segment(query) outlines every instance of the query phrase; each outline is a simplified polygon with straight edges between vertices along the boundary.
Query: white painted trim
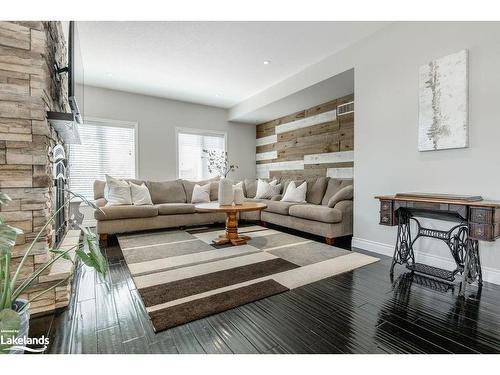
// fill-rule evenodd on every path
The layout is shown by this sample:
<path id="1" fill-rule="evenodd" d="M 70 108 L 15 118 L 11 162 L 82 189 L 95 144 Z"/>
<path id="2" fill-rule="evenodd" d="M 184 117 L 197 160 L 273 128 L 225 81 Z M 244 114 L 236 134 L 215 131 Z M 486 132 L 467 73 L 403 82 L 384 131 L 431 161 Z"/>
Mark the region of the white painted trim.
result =
<path id="1" fill-rule="evenodd" d="M 390 245 L 357 237 L 352 237 L 352 248 L 356 247 L 365 250 L 392 257 L 394 253 L 394 245 Z M 416 252 L 415 255 L 419 262 L 431 265 L 445 269 L 455 269 L 455 263 L 450 259 L 423 252 Z M 495 284 L 500 285 L 500 270 L 488 267 L 482 266 L 483 276 L 483 280 Z"/>
<path id="2" fill-rule="evenodd" d="M 85 123 L 93 125 L 100 126 L 125 127 L 130 127 L 134 128 L 135 156 L 135 174 L 134 178 L 138 178 L 140 176 L 139 169 L 139 162 L 140 156 L 139 151 L 139 134 L 138 129 L 139 123 L 131 121 L 117 120 L 95 117 L 84 116 L 83 121 L 83 127 Z"/>
<path id="3" fill-rule="evenodd" d="M 261 146 L 269 144 L 277 143 L 277 135 L 275 134 L 273 135 L 272 135 L 256 139 L 256 146 Z"/>
<path id="4" fill-rule="evenodd" d="M 354 151 L 344 151 L 340 152 L 325 153 L 317 154 L 310 154 L 304 156 L 304 164 L 312 164 L 333 163 L 354 161 Z"/>
<path id="5" fill-rule="evenodd" d="M 267 160 L 277 159 L 278 155 L 277 151 L 268 151 L 270 152 L 256 153 L 256 161 L 260 161 Z"/>
<path id="6" fill-rule="evenodd" d="M 352 167 L 346 167 L 344 168 L 327 168 L 326 176 L 329 177 L 339 179 L 351 179 L 353 178 L 354 168 Z"/>
<path id="7" fill-rule="evenodd" d="M 281 125 L 275 126 L 275 133 L 278 134 L 295 130 L 327 122 L 336 120 L 337 117 L 336 113 L 336 109 L 316 115 L 308 117 Z"/>

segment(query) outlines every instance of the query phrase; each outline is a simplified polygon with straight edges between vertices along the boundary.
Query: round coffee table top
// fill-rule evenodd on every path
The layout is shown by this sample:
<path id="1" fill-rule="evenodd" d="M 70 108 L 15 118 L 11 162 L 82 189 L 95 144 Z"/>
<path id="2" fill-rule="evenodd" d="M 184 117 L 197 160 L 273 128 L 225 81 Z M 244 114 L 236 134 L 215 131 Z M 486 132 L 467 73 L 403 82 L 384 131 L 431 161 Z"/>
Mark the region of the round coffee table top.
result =
<path id="1" fill-rule="evenodd" d="M 195 207 L 198 211 L 205 212 L 239 212 L 248 211 L 263 210 L 268 206 L 266 204 L 258 202 L 245 202 L 240 205 L 221 205 L 217 202 L 211 202 L 209 203 L 200 203 L 195 205 Z"/>

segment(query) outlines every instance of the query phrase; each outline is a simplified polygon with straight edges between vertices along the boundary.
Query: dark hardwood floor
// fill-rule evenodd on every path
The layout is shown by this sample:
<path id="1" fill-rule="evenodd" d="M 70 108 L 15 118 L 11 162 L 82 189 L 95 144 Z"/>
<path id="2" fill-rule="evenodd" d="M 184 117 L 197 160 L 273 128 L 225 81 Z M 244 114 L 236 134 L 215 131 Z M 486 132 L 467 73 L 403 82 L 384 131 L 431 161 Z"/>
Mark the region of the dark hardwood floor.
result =
<path id="1" fill-rule="evenodd" d="M 101 280 L 94 271 L 82 266 L 77 271 L 70 306 L 62 312 L 31 320 L 30 335 L 49 335 L 51 342 L 48 353 L 500 353 L 500 286 L 485 283 L 479 296 L 476 288 L 470 288 L 470 298 L 464 300 L 458 297 L 458 286 L 452 289 L 443 284 L 406 273 L 399 266 L 393 284 L 389 279 L 390 258 L 376 254 L 369 254 L 382 258 L 379 262 L 299 288 L 155 334 L 129 273 L 118 245 L 114 240 L 105 250 L 111 268 L 106 280 Z"/>

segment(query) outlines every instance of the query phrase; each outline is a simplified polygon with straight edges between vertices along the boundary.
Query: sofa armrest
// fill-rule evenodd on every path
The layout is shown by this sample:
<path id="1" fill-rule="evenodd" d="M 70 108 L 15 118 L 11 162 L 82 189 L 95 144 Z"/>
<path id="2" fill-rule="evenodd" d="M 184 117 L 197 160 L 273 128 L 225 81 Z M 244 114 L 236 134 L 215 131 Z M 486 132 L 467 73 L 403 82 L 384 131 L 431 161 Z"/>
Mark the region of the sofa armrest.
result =
<path id="1" fill-rule="evenodd" d="M 269 200 L 274 201 L 280 201 L 282 199 L 282 195 L 276 195 L 274 196 Z"/>
<path id="2" fill-rule="evenodd" d="M 100 208 L 100 207 L 104 207 L 107 203 L 107 202 L 105 198 L 100 198 L 95 200 L 95 205 Z"/>
<path id="3" fill-rule="evenodd" d="M 353 200 L 343 200 L 338 202 L 337 202 L 334 208 L 338 209 L 342 212 L 343 216 L 345 214 L 350 214 L 352 217 L 353 207 Z"/>

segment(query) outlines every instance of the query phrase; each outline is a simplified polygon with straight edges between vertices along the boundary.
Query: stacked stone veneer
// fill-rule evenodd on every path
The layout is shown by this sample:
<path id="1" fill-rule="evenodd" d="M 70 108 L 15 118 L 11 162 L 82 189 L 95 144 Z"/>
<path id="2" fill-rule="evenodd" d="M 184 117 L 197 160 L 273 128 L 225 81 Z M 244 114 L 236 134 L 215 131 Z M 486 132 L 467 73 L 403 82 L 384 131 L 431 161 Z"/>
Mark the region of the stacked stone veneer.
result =
<path id="1" fill-rule="evenodd" d="M 53 209 L 52 150 L 56 143 L 62 143 L 46 119 L 47 111 L 69 112 L 66 74 L 57 75 L 53 64 L 57 62 L 61 66 L 67 66 L 67 50 L 61 22 L 0 22 L 0 190 L 13 198 L 11 203 L 0 208 L 0 215 L 10 224 L 23 230 L 24 234 L 18 237 L 17 243 L 13 250 L 12 270 L 18 265 L 29 244 L 46 222 Z M 22 269 L 21 280 L 24 279 L 51 256 L 48 250 L 53 241 L 53 228 L 49 227 L 36 246 Z M 42 313 L 67 305 L 69 296 L 69 285 L 61 285 L 31 304 L 31 313 Z M 25 296 L 29 298 L 44 288 L 51 286 L 68 275 L 68 265 L 59 264 L 41 276 Z"/>

